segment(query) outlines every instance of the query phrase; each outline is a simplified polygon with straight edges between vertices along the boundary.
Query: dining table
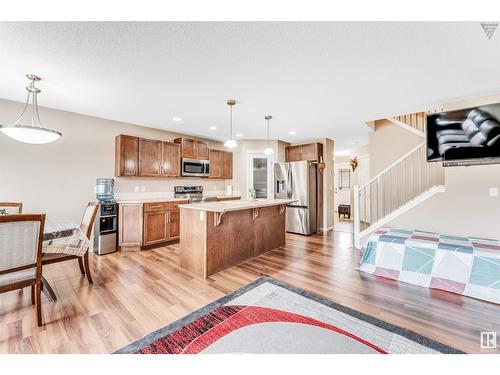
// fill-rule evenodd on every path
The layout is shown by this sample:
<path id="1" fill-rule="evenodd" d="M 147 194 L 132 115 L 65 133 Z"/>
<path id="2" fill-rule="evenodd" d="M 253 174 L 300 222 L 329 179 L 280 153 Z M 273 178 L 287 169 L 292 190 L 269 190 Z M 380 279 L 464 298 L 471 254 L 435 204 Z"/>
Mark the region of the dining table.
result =
<path id="1" fill-rule="evenodd" d="M 46 221 L 44 226 L 43 245 L 43 254 L 59 252 L 62 253 L 73 254 L 75 250 L 70 246 L 70 241 L 76 237 L 78 244 L 79 244 L 80 235 L 79 225 L 75 223 L 63 221 Z M 50 302 L 56 302 L 57 297 L 53 289 L 47 280 L 42 274 L 41 279 L 41 289 Z M 65 246 L 53 246 L 54 242 L 59 242 L 59 244 L 65 244 Z M 69 252 L 73 250 L 73 253 Z"/>

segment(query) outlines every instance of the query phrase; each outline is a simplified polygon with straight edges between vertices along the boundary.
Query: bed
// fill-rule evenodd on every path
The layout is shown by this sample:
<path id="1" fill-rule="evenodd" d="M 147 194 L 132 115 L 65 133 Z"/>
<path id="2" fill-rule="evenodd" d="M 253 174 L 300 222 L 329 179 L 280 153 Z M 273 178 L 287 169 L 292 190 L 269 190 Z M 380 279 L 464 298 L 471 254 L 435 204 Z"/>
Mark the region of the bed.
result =
<path id="1" fill-rule="evenodd" d="M 366 245 L 363 249 L 364 253 L 361 260 L 359 270 L 363 272 L 424 287 L 439 289 L 495 303 L 500 304 L 500 241 L 493 239 L 443 235 L 438 233 L 416 230 L 406 230 L 386 227 L 380 229 L 371 235 Z"/>

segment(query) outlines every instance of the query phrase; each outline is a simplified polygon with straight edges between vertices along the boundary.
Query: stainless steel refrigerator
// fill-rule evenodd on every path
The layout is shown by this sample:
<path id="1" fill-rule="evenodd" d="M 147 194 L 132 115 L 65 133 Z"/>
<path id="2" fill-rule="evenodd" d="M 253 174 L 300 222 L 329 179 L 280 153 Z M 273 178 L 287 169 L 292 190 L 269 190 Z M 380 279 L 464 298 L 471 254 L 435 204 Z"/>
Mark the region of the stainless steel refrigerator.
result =
<path id="1" fill-rule="evenodd" d="M 297 201 L 287 205 L 286 216 L 286 228 L 287 232 L 297 233 L 306 235 L 315 234 L 317 230 L 316 207 L 317 190 L 316 187 L 316 165 L 306 161 L 296 162 L 276 163 L 274 168 L 275 176 L 275 180 L 274 192 L 275 198 L 290 199 Z"/>

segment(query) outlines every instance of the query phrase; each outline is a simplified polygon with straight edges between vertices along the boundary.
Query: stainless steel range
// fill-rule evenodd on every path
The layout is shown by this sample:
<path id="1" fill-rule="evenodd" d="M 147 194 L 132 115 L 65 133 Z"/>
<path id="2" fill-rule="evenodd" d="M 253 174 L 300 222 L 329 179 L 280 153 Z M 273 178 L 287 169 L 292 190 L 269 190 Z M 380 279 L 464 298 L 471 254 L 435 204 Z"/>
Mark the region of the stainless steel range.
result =
<path id="1" fill-rule="evenodd" d="M 217 197 L 209 197 L 203 196 L 203 186 L 174 186 L 174 198 L 182 198 L 187 199 L 189 203 L 197 203 L 202 202 L 217 201 Z"/>

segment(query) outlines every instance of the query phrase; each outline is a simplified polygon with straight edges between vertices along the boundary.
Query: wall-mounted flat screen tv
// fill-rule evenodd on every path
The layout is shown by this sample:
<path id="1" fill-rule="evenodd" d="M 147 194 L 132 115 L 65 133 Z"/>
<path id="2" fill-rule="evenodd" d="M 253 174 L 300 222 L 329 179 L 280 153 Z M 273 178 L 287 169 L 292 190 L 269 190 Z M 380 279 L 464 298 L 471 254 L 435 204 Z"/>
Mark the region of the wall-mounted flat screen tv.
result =
<path id="1" fill-rule="evenodd" d="M 474 165 L 500 163 L 500 103 L 496 103 L 477 107 L 433 114 L 427 116 L 427 161 L 442 161 L 444 166 Z"/>

